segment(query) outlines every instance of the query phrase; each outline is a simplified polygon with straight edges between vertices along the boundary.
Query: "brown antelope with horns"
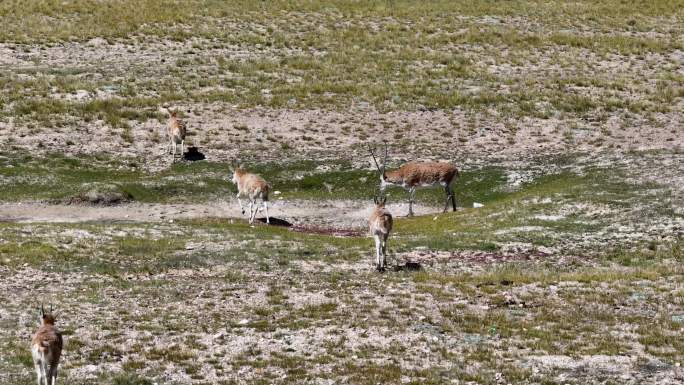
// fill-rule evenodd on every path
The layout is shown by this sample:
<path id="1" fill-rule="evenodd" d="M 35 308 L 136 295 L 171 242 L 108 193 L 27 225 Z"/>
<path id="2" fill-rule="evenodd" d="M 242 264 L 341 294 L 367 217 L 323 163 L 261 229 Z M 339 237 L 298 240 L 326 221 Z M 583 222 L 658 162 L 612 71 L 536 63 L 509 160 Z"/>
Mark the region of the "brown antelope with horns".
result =
<path id="1" fill-rule="evenodd" d="M 385 143 L 385 152 L 382 167 L 378 164 L 373 148 L 369 148 L 372 157 L 380 176 L 380 192 L 383 193 L 387 186 L 394 185 L 402 187 L 409 191 L 409 211 L 408 216 L 413 216 L 413 205 L 417 188 L 440 185 L 444 187 L 446 192 L 446 200 L 443 212 L 446 212 L 450 201 L 455 212 L 456 210 L 456 200 L 451 186 L 454 181 L 459 175 L 457 168 L 451 164 L 443 162 L 412 162 L 406 163 L 397 169 L 392 171 L 385 171 L 386 163 L 388 155 L 388 147 Z"/>
<path id="2" fill-rule="evenodd" d="M 169 141 L 167 149 L 167 153 L 172 151 L 173 156 L 173 160 L 175 163 L 177 150 L 177 145 L 180 144 L 181 148 L 180 157 L 183 158 L 184 154 L 184 143 L 187 131 L 185 122 L 178 118 L 177 111 L 169 110 L 169 119 L 167 125 L 167 137 Z"/>
<path id="3" fill-rule="evenodd" d="M 373 237 L 375 241 L 376 261 L 376 269 L 379 271 L 384 271 L 387 264 L 386 254 L 387 246 L 387 240 L 392 229 L 393 223 L 393 218 L 390 212 L 385 208 L 386 198 L 385 196 L 380 198 L 376 196 L 374 199 L 375 206 L 368 220 L 370 233 Z"/>
<path id="4" fill-rule="evenodd" d="M 37 380 L 39 385 L 56 385 L 57 371 L 63 345 L 62 334 L 55 328 L 55 319 L 51 305 L 49 314 L 45 312 L 43 305 L 41 305 L 41 324 L 32 339 L 31 349 L 34 364 L 37 375 Z"/>
<path id="5" fill-rule="evenodd" d="M 268 204 L 269 194 L 271 187 L 261 176 L 250 173 L 239 167 L 233 166 L 234 168 L 232 182 L 236 184 L 238 191 L 236 197 L 240 206 L 243 215 L 245 214 L 245 210 L 239 197 L 245 197 L 249 199 L 249 208 L 250 212 L 249 221 L 250 225 L 254 221 L 256 214 L 259 209 L 256 203 L 257 199 L 261 199 L 266 216 L 266 223 L 269 224 L 270 220 L 268 212 Z"/>

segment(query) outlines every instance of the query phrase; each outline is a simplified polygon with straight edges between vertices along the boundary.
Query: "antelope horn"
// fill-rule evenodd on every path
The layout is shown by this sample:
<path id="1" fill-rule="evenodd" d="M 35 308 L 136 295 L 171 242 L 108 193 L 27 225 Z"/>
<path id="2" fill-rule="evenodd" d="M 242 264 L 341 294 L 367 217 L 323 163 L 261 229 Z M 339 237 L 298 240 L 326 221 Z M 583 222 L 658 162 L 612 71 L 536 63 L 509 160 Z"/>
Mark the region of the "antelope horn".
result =
<path id="1" fill-rule="evenodd" d="M 41 312 L 41 317 L 45 315 L 44 306 L 41 302 L 41 310 L 40 308 Z"/>
<path id="2" fill-rule="evenodd" d="M 384 142 L 385 146 L 385 153 L 383 161 L 383 173 L 386 167 L 386 163 L 388 156 L 388 145 L 386 141 Z"/>
<path id="3" fill-rule="evenodd" d="M 374 162 L 376 166 L 376 167 L 381 174 L 383 171 L 380 167 L 376 159 L 374 152 L 374 151 L 369 145 L 368 149 L 370 153 L 372 156 Z"/>

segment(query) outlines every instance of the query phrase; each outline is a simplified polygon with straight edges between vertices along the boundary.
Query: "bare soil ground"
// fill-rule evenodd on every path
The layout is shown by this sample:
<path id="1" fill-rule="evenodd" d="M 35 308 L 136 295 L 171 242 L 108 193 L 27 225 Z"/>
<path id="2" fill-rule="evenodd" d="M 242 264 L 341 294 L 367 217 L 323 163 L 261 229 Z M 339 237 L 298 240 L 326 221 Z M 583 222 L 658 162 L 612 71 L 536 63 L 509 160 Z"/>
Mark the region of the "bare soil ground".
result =
<path id="1" fill-rule="evenodd" d="M 512 171 L 499 189 L 507 194 L 478 209 L 462 208 L 456 213 L 440 214 L 441 207 L 419 204 L 415 219 L 399 218 L 408 208 L 398 201 L 389 207 L 399 217 L 390 245 L 390 272 L 378 275 L 371 266 L 371 242 L 362 230 L 370 205 L 364 200 L 273 199 L 271 214 L 304 230 L 297 232 L 276 226 L 246 225 L 234 200 L 213 201 L 202 204 L 127 203 L 113 206 L 63 205 L 32 201 L 2 203 L 0 210 L 1 291 L 6 300 L 0 311 L 5 349 L 11 354 L 2 358 L 4 382 L 21 384 L 32 382 L 26 342 L 35 323 L 35 296 L 57 304 L 67 343 L 62 373 L 69 384 L 108 381 L 115 383 L 335 383 L 439 383 L 457 381 L 477 383 L 552 382 L 596 383 L 601 377 L 627 384 L 682 384 L 682 345 L 675 336 L 682 331 L 681 235 L 684 228 L 681 195 L 681 155 L 664 152 L 579 157 L 563 167 L 546 163 L 542 171 L 526 161 L 508 159 Z M 613 172 L 574 183 L 570 181 L 597 168 Z M 567 168 L 575 171 L 555 181 L 538 182 Z M 666 177 L 654 176 L 663 166 L 673 171 Z M 394 189 L 391 193 L 400 202 L 406 193 Z M 360 231 L 337 236 L 340 229 Z"/>
<path id="2" fill-rule="evenodd" d="M 63 205 L 29 202 L 0 204 L 0 222 L 37 223 L 45 222 L 60 223 L 101 222 L 116 223 L 153 222 L 165 222 L 183 219 L 193 219 L 209 217 L 237 218 L 244 217 L 248 212 L 242 213 L 236 200 L 222 202 L 214 202 L 210 204 L 146 204 L 138 203 L 110 206 L 88 205 Z M 366 227 L 372 206 L 366 202 L 338 200 L 330 201 L 292 201 L 276 200 L 269 203 L 269 215 L 277 221 L 281 220 L 293 225 L 312 225 L 334 229 L 358 229 Z M 412 207 L 416 216 L 442 212 L 440 208 L 416 204 Z M 393 212 L 405 216 L 408 212 L 408 203 L 387 204 L 387 207 Z M 260 207 L 256 219 L 262 222 L 266 221 L 265 212 Z M 247 211 L 249 206 L 243 202 Z"/>

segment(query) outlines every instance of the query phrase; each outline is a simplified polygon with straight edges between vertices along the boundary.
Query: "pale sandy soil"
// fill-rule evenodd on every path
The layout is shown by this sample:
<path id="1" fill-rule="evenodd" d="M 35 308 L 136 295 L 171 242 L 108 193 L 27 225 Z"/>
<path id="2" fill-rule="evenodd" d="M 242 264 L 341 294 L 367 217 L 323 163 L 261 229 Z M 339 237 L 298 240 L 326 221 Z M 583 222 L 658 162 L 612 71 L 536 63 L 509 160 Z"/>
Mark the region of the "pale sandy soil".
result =
<path id="1" fill-rule="evenodd" d="M 61 205 L 25 202 L 19 203 L 0 203 L 0 222 L 38 223 L 119 222 L 123 223 L 128 222 L 170 222 L 181 219 L 208 218 L 244 218 L 236 200 L 203 204 L 149 204 L 135 203 L 110 206 L 76 205 Z M 285 220 L 293 224 L 319 225 L 335 229 L 358 229 L 366 226 L 372 207 L 364 202 L 343 200 L 317 201 L 294 201 L 276 200 L 269 203 L 269 217 Z M 415 215 L 440 214 L 442 209 L 418 204 L 414 204 Z M 388 208 L 398 216 L 408 214 L 408 203 L 388 204 Z M 265 221 L 265 213 L 261 210 L 257 217 L 260 221 Z"/>

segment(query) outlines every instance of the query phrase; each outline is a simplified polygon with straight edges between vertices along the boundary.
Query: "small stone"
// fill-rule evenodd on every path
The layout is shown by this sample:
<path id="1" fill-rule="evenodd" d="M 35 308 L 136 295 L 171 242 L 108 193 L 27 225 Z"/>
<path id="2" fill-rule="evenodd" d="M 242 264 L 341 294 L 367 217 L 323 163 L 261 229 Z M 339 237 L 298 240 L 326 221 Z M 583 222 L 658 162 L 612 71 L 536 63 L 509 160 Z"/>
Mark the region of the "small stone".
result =
<path id="1" fill-rule="evenodd" d="M 96 37 L 89 40 L 88 39 L 87 45 L 94 46 L 101 46 L 107 44 L 107 41 L 104 39 L 100 37 Z"/>

